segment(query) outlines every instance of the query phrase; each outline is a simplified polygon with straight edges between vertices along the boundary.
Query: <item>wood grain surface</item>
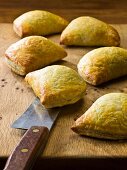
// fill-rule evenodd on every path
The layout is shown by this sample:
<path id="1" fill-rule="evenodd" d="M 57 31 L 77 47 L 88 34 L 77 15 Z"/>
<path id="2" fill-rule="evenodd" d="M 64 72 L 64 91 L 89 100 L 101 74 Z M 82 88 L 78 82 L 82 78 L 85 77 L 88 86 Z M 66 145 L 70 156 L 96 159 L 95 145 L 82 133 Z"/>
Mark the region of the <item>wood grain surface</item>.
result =
<path id="1" fill-rule="evenodd" d="M 47 10 L 62 16 L 69 20 L 71 20 L 76 17 L 84 15 L 93 16 L 103 20 L 110 23 L 127 23 L 127 1 L 125 0 L 76 0 L 20 0 L 22 1 L 14 0 L 0 0 L 0 22 L 11 22 L 18 16 L 27 11 L 37 9 Z"/>
<path id="2" fill-rule="evenodd" d="M 114 80 L 104 84 L 98 87 L 87 85 L 87 90 L 85 95 L 83 99 L 73 105 L 69 105 L 61 108 L 61 112 L 58 117 L 54 126 L 51 131 L 49 139 L 45 149 L 40 158 L 44 158 L 51 157 L 49 158 L 71 157 L 73 156 L 76 157 L 88 158 L 93 157 L 100 157 L 104 156 L 109 157 L 115 157 L 127 156 L 127 140 L 116 141 L 100 140 L 92 138 L 86 137 L 82 137 L 74 133 L 70 128 L 73 124 L 75 119 L 84 113 L 91 105 L 95 100 L 104 94 L 111 92 L 123 92 L 127 93 L 127 76 Z M 17 75 L 10 70 L 6 64 L 4 56 L 4 53 L 8 46 L 19 39 L 15 34 L 12 29 L 12 24 L 0 24 L 1 31 L 0 38 L 0 139 L 0 157 L 8 157 L 14 148 L 20 140 L 25 131 L 21 130 L 17 130 L 10 127 L 14 120 L 16 120 L 26 109 L 31 103 L 34 100 L 35 96 L 33 92 L 27 85 L 24 81 L 24 78 Z M 77 63 L 81 57 L 93 48 L 79 47 L 69 47 L 71 48 L 65 47 L 66 51 L 68 52 L 68 56 L 64 60 L 56 63 L 66 65 L 75 69 Z M 127 25 L 114 25 L 120 34 L 121 38 L 121 46 L 127 49 Z M 60 35 L 54 35 L 54 36 L 47 37 L 58 43 Z"/>

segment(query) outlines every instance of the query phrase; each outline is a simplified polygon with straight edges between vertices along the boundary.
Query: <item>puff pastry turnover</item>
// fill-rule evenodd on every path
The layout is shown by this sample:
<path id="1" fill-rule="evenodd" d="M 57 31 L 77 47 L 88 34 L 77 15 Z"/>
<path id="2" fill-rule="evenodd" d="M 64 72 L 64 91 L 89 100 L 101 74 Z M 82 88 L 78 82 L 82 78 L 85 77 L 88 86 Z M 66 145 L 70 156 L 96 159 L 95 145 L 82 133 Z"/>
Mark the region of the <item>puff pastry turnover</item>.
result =
<path id="1" fill-rule="evenodd" d="M 73 131 L 81 135 L 83 135 L 100 138 L 111 139 L 127 139 L 127 94 L 123 93 L 110 93 L 103 96 L 96 100 L 93 104 L 81 117 L 77 119 L 73 127 L 72 128 Z"/>
<path id="2" fill-rule="evenodd" d="M 75 103 L 76 102 L 81 98 L 82 98 L 85 92 L 86 88 L 86 84 L 84 80 L 80 77 L 76 71 L 68 67 L 59 65 L 51 65 L 53 66 L 48 66 L 40 70 L 29 73 L 26 75 L 25 79 L 29 84 L 32 88 L 36 95 L 37 96 L 39 97 L 42 104 L 47 108 L 59 107 L 62 106 Z"/>
<path id="3" fill-rule="evenodd" d="M 16 33 L 21 37 L 23 37 L 33 35 L 42 35 L 42 36 L 51 34 L 58 33 L 62 32 L 64 28 L 68 25 L 68 21 L 67 21 L 61 17 L 52 13 L 45 11 L 40 10 L 36 10 L 34 11 L 30 11 L 20 16 L 16 19 L 14 20 L 13 24 L 13 28 Z"/>
<path id="4" fill-rule="evenodd" d="M 60 46 L 51 41 L 46 38 L 39 36 L 32 36 L 24 38 L 23 39 L 13 44 L 6 50 L 5 55 L 7 59 L 7 62 L 9 66 L 14 72 L 20 75 L 26 75 L 27 73 L 41 68 L 65 57 L 66 57 L 67 54 L 65 50 Z"/>
<path id="5" fill-rule="evenodd" d="M 120 38 L 118 33 L 112 26 L 101 21 L 92 17 L 84 16 L 83 16 L 72 20 L 72 21 L 65 29 L 62 33 L 61 38 L 60 40 L 61 44 L 67 45 L 86 46 L 119 46 L 120 44 Z"/>
<path id="6" fill-rule="evenodd" d="M 106 82 L 112 79 L 114 79 L 127 74 L 127 50 L 119 47 L 103 47 L 91 51 L 89 52 L 82 58 L 81 59 L 78 64 L 78 71 L 80 75 L 84 78 L 84 80 L 93 85 L 98 85 L 104 82 Z"/>

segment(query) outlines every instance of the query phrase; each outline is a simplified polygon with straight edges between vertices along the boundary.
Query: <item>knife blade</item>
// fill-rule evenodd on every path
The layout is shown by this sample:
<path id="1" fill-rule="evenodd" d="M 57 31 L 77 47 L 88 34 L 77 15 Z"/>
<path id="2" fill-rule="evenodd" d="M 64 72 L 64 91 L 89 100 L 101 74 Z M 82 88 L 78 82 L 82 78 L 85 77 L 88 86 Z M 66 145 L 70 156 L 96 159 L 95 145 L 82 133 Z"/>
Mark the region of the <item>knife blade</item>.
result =
<path id="1" fill-rule="evenodd" d="M 23 170 L 27 169 L 27 170 L 31 168 L 33 164 L 40 152 L 41 150 L 42 152 L 44 148 L 48 139 L 49 133 L 60 111 L 60 108 L 57 108 L 47 109 L 41 104 L 39 99 L 37 97 L 33 102 L 23 114 L 12 124 L 11 128 L 24 129 L 28 131 L 25 133 L 20 141 L 12 153 L 9 157 L 5 166 L 4 170 Z"/>

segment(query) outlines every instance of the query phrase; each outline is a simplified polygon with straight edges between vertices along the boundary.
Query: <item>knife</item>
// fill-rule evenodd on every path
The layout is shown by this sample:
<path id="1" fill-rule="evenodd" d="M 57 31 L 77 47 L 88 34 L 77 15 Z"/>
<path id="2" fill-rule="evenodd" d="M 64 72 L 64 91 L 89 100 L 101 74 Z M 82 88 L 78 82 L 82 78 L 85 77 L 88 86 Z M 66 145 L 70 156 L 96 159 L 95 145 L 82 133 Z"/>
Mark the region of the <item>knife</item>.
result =
<path id="1" fill-rule="evenodd" d="M 12 124 L 12 128 L 24 129 L 27 130 L 25 134 L 23 136 L 21 140 L 16 147 L 12 153 L 9 157 L 5 166 L 4 170 L 26 170 L 30 169 L 33 165 L 40 152 L 43 151 L 44 148 L 48 139 L 49 133 L 60 111 L 60 109 L 59 108 L 47 109 L 41 104 L 39 99 L 37 97 L 34 101 L 22 115 Z"/>

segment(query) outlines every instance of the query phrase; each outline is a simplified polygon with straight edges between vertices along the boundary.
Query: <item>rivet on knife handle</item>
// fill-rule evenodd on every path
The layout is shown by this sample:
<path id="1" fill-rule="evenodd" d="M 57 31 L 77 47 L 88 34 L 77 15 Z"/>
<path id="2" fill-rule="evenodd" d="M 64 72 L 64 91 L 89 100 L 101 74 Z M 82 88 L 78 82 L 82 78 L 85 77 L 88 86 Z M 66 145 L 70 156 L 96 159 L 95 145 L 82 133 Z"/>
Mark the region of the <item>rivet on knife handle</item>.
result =
<path id="1" fill-rule="evenodd" d="M 39 152 L 40 152 L 40 147 L 42 151 L 43 150 L 47 140 L 48 139 L 49 131 L 47 127 L 43 127 L 36 126 L 32 127 L 28 130 L 27 131 L 22 138 L 20 142 L 12 153 L 8 159 L 6 164 L 4 170 L 28 170 L 31 166 L 33 162 L 36 158 Z"/>

